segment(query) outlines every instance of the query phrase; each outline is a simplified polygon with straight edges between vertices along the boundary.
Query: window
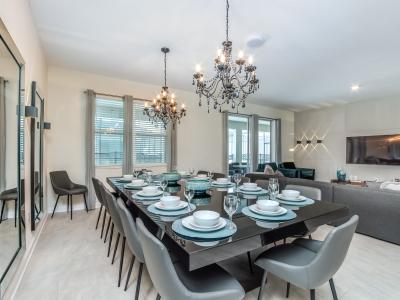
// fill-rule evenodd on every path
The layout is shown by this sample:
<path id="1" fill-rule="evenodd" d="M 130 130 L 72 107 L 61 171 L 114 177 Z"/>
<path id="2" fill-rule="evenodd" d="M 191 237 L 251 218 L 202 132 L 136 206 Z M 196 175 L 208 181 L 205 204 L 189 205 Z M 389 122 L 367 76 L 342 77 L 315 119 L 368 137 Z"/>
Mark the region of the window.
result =
<path id="1" fill-rule="evenodd" d="M 248 171 L 249 161 L 249 118 L 245 116 L 230 114 L 228 116 L 228 151 L 229 175 L 239 172 L 244 174 Z"/>
<path id="2" fill-rule="evenodd" d="M 236 161 L 236 129 L 229 128 L 229 132 L 228 141 L 229 145 L 228 152 L 228 157 L 229 163 Z"/>
<path id="3" fill-rule="evenodd" d="M 123 134 L 124 118 L 123 101 L 119 100 L 99 98 L 96 98 L 95 132 L 95 162 L 96 166 L 122 166 L 123 162 Z"/>
<path id="4" fill-rule="evenodd" d="M 167 164 L 167 158 L 166 149 L 167 143 L 167 132 L 164 126 L 161 122 L 153 123 L 143 114 L 144 105 L 142 101 L 135 101 L 133 104 L 132 140 L 133 154 L 133 165 L 154 164 Z"/>
<path id="5" fill-rule="evenodd" d="M 248 130 L 246 129 L 247 130 L 242 130 L 242 153 L 241 162 L 247 162 L 248 160 L 248 141 L 249 143 L 248 134 Z"/>
<path id="6" fill-rule="evenodd" d="M 267 120 L 259 119 L 258 124 L 258 163 L 262 163 L 271 162 L 271 120 Z"/>

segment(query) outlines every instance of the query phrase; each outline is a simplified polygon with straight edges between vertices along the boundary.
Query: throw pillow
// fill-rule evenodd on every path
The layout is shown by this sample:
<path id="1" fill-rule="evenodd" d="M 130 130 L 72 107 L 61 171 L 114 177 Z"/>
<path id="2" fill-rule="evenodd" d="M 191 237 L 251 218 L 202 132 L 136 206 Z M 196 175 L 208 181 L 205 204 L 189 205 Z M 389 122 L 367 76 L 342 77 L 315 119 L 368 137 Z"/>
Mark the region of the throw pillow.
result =
<path id="1" fill-rule="evenodd" d="M 266 165 L 264 169 L 264 173 L 267 175 L 274 175 L 275 173 L 271 166 L 270 165 Z"/>

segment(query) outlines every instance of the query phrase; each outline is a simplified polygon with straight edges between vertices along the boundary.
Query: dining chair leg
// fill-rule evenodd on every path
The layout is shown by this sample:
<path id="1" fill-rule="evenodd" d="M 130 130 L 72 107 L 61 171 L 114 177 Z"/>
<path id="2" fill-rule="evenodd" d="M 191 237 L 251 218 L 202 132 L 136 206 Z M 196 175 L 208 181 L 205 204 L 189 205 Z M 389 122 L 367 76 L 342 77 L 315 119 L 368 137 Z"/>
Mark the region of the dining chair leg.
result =
<path id="1" fill-rule="evenodd" d="M 98 226 L 100 219 L 103 207 L 103 205 L 101 205 L 97 220 L 95 230 L 99 229 L 98 228 Z"/>
<path id="2" fill-rule="evenodd" d="M 333 279 L 332 277 L 329 281 L 330 286 L 332 294 L 334 300 L 338 300 L 338 299 L 334 283 Z"/>
<path id="3" fill-rule="evenodd" d="M 143 269 L 143 265 L 145 264 L 141 263 L 140 262 L 139 271 L 137 285 L 136 287 L 135 300 L 138 300 L 139 298 L 140 288 L 142 276 Z"/>
<path id="4" fill-rule="evenodd" d="M 251 273 L 253 274 L 254 272 L 253 266 L 251 258 L 251 254 L 248 250 L 247 254 L 249 267 Z"/>
<path id="5" fill-rule="evenodd" d="M 106 243 L 107 239 L 107 237 L 109 230 L 111 222 L 111 216 L 109 216 L 108 224 L 107 227 L 104 240 L 104 243 Z"/>
<path id="6" fill-rule="evenodd" d="M 3 219 L 3 215 L 5 206 L 5 202 L 3 199 L 2 203 L 2 207 L 0 217 L 0 225 Z"/>
<path id="7" fill-rule="evenodd" d="M 290 288 L 290 282 L 287 282 L 286 289 L 286 298 L 289 298 Z"/>
<path id="8" fill-rule="evenodd" d="M 308 237 L 310 239 L 312 239 L 312 235 L 310 233 Z"/>
<path id="9" fill-rule="evenodd" d="M 129 268 L 126 280 L 126 282 L 125 286 L 124 291 L 126 291 L 128 286 L 129 280 L 131 275 L 135 260 L 135 257 L 132 253 L 132 257 L 131 259 Z"/>
<path id="10" fill-rule="evenodd" d="M 114 248 L 114 250 L 111 264 L 113 264 L 115 259 L 116 254 L 119 243 L 120 235 L 120 234 L 118 231 L 116 242 Z"/>
<path id="11" fill-rule="evenodd" d="M 267 271 L 264 271 L 260 287 L 258 298 L 258 300 L 261 300 L 262 298 L 262 294 L 265 286 L 267 282 Z"/>
<path id="12" fill-rule="evenodd" d="M 69 195 L 67 195 L 67 215 L 69 212 L 69 206 L 70 204 L 69 199 Z"/>
<path id="13" fill-rule="evenodd" d="M 86 198 L 86 194 L 84 193 L 83 195 L 85 207 L 88 214 L 88 207 Z"/>
<path id="14" fill-rule="evenodd" d="M 315 300 L 315 289 L 311 289 L 310 292 L 310 300 Z"/>
<path id="15" fill-rule="evenodd" d="M 124 257 L 125 245 L 126 241 L 126 237 L 124 235 L 122 239 L 121 255 L 120 259 L 119 274 L 118 283 L 118 287 L 120 287 L 121 282 L 122 272 Z"/>
<path id="16" fill-rule="evenodd" d="M 101 219 L 103 219 L 102 222 L 102 226 L 100 238 L 102 239 L 103 237 L 104 229 L 106 221 L 106 210 L 104 206 L 103 218 Z"/>
<path id="17" fill-rule="evenodd" d="M 157 294 L 157 296 L 156 300 L 160 300 L 161 298 L 160 294 Z"/>
<path id="18" fill-rule="evenodd" d="M 71 194 L 70 196 L 70 204 L 71 208 L 70 206 L 71 210 L 70 212 L 71 216 L 71 221 L 73 217 L 73 198 Z"/>
<path id="19" fill-rule="evenodd" d="M 60 195 L 57 195 L 57 197 L 56 204 L 54 204 L 53 213 L 51 215 L 52 219 L 54 215 L 54 213 L 55 213 L 58 202 L 58 199 L 60 199 Z M 68 208 L 67 206 L 67 210 L 68 212 Z"/>
<path id="20" fill-rule="evenodd" d="M 112 223 L 111 228 L 109 243 L 107 257 L 111 256 L 110 255 L 110 252 L 111 246 L 113 235 L 114 227 L 114 223 L 113 225 Z"/>

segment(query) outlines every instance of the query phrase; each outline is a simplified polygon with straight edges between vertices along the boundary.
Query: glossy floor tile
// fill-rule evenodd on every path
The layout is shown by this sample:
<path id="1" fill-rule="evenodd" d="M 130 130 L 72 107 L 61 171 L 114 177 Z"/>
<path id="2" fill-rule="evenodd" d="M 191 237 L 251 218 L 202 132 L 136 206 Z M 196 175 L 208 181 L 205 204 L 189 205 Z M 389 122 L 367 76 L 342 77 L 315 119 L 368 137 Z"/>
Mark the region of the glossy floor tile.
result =
<path id="1" fill-rule="evenodd" d="M 33 299 L 38 300 L 49 299 L 53 300 L 90 299 L 102 300 L 111 299 L 134 299 L 138 263 L 135 266 L 128 291 L 124 292 L 122 287 L 117 289 L 117 281 L 119 258 L 118 252 L 115 264 L 111 265 L 111 259 L 106 257 L 107 247 L 99 238 L 100 232 L 94 230 L 97 215 L 97 211 L 92 211 L 88 214 L 82 211 L 75 213 L 72 222 L 65 213 L 57 214 L 46 225 L 16 296 L 17 300 Z M 348 300 L 400 299 L 400 290 L 398 286 L 400 279 L 400 246 L 395 245 L 361 235 L 356 234 L 345 262 L 334 278 L 339 299 Z M 271 300 L 285 299 L 285 282 L 271 275 L 263 299 Z M 156 298 L 156 292 L 145 268 L 144 272 L 140 299 L 152 300 Z M 309 299 L 309 292 L 292 286 L 290 299 Z M 332 299 L 328 283 L 316 290 L 317 299 Z M 323 225 L 312 237 L 323 239 L 331 228 Z M 258 288 L 246 294 L 245 300 L 253 300 L 257 298 Z M 124 274 L 124 283 L 130 256 L 130 252 L 126 251 Z"/>

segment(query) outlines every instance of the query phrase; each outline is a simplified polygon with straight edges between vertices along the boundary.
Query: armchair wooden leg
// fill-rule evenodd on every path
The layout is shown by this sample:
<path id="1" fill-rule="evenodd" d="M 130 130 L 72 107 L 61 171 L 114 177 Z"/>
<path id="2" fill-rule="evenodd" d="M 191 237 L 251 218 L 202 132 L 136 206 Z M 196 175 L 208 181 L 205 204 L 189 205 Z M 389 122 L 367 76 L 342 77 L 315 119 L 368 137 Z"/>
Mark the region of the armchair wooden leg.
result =
<path id="1" fill-rule="evenodd" d="M 332 277 L 329 281 L 332 294 L 334 300 L 338 300 L 338 299 L 334 283 L 333 279 Z"/>
<path id="2" fill-rule="evenodd" d="M 126 280 L 126 282 L 125 286 L 124 291 L 126 291 L 128 286 L 129 280 L 131 275 L 135 260 L 135 256 L 133 254 L 131 259 L 129 268 Z"/>
<path id="3" fill-rule="evenodd" d="M 85 207 L 88 214 L 88 207 L 86 198 L 86 194 L 84 193 L 83 195 Z"/>
<path id="4" fill-rule="evenodd" d="M 116 241 L 113 254 L 112 260 L 111 264 L 113 264 L 115 259 L 116 254 L 119 243 L 120 236 L 121 236 L 119 232 L 118 232 Z"/>
<path id="5" fill-rule="evenodd" d="M 260 300 L 262 299 L 262 296 L 264 288 L 267 282 L 267 271 L 264 271 L 264 272 L 261 283 L 258 297 L 257 299 Z"/>
<path id="6" fill-rule="evenodd" d="M 2 207 L 0 217 L 0 225 L 3 219 L 3 215 L 5 206 L 5 202 L 3 199 L 2 203 Z"/>
<path id="7" fill-rule="evenodd" d="M 73 218 L 73 198 L 71 194 L 70 196 L 70 205 L 71 211 L 70 209 L 71 221 Z"/>
<path id="8" fill-rule="evenodd" d="M 121 255 L 120 259 L 119 274 L 118 283 L 118 287 L 120 287 L 121 282 L 122 272 L 124 257 L 125 245 L 126 241 L 126 237 L 124 235 L 122 239 Z"/>
<path id="9" fill-rule="evenodd" d="M 103 205 L 101 205 L 97 220 L 95 230 L 99 229 L 98 228 L 98 226 L 100 219 L 103 207 Z"/>
<path id="10" fill-rule="evenodd" d="M 315 289 L 311 289 L 310 292 L 310 298 L 311 300 L 315 300 Z"/>
<path id="11" fill-rule="evenodd" d="M 286 291 L 286 298 L 289 298 L 290 288 L 290 282 L 287 282 Z"/>

